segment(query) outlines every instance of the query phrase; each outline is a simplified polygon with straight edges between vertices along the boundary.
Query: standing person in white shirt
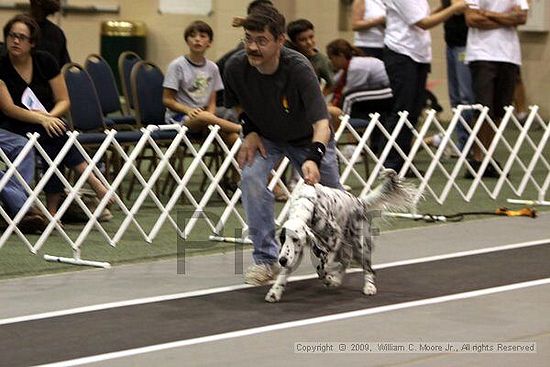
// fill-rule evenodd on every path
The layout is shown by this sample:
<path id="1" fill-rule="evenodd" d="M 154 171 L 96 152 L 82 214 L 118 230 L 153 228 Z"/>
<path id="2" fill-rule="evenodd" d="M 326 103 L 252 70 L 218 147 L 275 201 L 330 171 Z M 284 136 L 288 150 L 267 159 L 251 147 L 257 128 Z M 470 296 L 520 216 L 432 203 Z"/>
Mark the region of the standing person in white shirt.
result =
<path id="1" fill-rule="evenodd" d="M 354 46 L 362 50 L 365 55 L 382 59 L 383 57 L 385 20 L 386 14 L 385 6 L 382 0 L 354 0 L 352 7 L 352 29 L 354 32 Z"/>
<path id="2" fill-rule="evenodd" d="M 394 97 L 394 106 L 391 116 L 387 119 L 386 126 L 391 133 L 399 120 L 398 111 L 409 111 L 409 121 L 415 126 L 425 101 L 425 91 L 427 76 L 430 70 L 431 56 L 431 38 L 429 29 L 443 22 L 455 14 L 463 12 L 466 8 L 465 0 L 452 0 L 451 6 L 432 13 L 427 0 L 385 0 L 386 10 L 386 22 L 384 60 Z M 405 154 L 409 153 L 413 135 L 408 128 L 403 128 L 397 137 L 396 142 Z M 392 149 L 385 163 L 385 167 L 400 171 L 405 159 L 396 150 Z"/>
<path id="3" fill-rule="evenodd" d="M 526 0 L 502 0 L 498 1 L 484 0 L 468 0 L 469 8 L 465 14 L 467 23 L 470 28 L 467 39 L 466 60 L 469 64 L 472 74 L 472 81 L 476 102 L 488 107 L 490 117 L 498 124 L 504 115 L 504 107 L 512 104 L 513 97 L 521 63 L 521 52 L 516 26 L 526 23 L 529 6 Z M 488 148 L 494 136 L 494 132 L 488 124 L 483 124 L 478 134 L 481 143 Z M 475 146 L 471 165 L 476 171 L 481 164 L 482 154 L 480 147 Z M 484 173 L 486 177 L 500 177 L 494 166 L 489 165 Z M 474 178 L 471 173 L 467 172 L 465 178 Z"/>

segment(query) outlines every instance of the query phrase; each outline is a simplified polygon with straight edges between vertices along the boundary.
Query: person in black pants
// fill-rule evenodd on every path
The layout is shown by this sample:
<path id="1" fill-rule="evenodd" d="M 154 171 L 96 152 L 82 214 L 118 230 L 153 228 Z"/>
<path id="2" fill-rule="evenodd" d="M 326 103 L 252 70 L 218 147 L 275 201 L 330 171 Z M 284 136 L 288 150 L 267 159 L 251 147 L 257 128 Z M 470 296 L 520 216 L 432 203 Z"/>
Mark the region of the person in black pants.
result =
<path id="1" fill-rule="evenodd" d="M 425 91 L 427 76 L 430 70 L 431 56 L 431 39 L 429 29 L 445 21 L 454 14 L 463 12 L 466 8 L 465 0 L 453 0 L 451 6 L 432 13 L 426 0 L 421 1 L 415 0 L 387 0 L 386 5 L 386 23 L 384 59 L 394 97 L 394 107 L 391 115 L 387 120 L 386 126 L 389 132 L 393 131 L 399 120 L 398 111 L 409 111 L 408 120 L 415 126 L 426 100 Z M 405 155 L 409 154 L 413 135 L 408 127 L 405 125 L 397 137 L 396 142 Z M 404 163 L 404 159 L 396 150 L 392 149 L 385 163 L 385 167 L 400 171 Z"/>

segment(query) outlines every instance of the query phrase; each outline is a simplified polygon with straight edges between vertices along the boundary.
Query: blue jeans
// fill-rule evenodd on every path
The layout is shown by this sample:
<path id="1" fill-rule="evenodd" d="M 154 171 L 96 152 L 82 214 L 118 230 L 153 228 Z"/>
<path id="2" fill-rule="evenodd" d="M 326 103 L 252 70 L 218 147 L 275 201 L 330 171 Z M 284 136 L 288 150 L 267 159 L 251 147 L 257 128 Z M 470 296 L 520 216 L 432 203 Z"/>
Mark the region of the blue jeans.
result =
<path id="1" fill-rule="evenodd" d="M 4 188 L 0 192 L 0 199 L 5 204 L 7 213 L 12 217 L 17 214 L 24 204 L 27 198 L 27 194 L 18 179 L 12 176 L 9 180 Z M 12 163 L 18 157 L 28 140 L 22 136 L 0 129 L 0 148 Z M 34 150 L 31 150 L 17 168 L 19 172 L 25 181 L 30 184 L 33 178 L 35 165 Z M 4 172 L 0 172 L 0 179 L 4 177 Z"/>
<path id="2" fill-rule="evenodd" d="M 268 154 L 265 159 L 257 152 L 252 164 L 243 167 L 241 185 L 243 206 L 246 214 L 250 237 L 254 244 L 253 258 L 256 264 L 271 264 L 278 260 L 279 245 L 275 238 L 274 196 L 267 188 L 269 174 L 283 155 L 288 157 L 295 168 L 301 173 L 301 166 L 309 150 L 309 147 L 298 147 L 283 143 L 275 143 L 264 138 L 263 143 Z M 339 174 L 335 151 L 335 143 L 333 139 L 329 144 L 320 169 L 322 185 L 341 189 L 342 187 L 339 181 Z"/>
<path id="3" fill-rule="evenodd" d="M 451 107 L 455 107 L 461 104 L 469 105 L 475 103 L 475 99 L 472 86 L 472 80 L 470 68 L 465 62 L 465 47 L 451 47 L 447 46 L 447 66 L 448 88 Z M 456 127 L 457 141 L 458 148 L 462 150 L 469 136 L 468 132 L 460 121 Z M 471 123 L 473 119 L 473 111 L 469 110 L 462 114 L 465 121 Z"/>

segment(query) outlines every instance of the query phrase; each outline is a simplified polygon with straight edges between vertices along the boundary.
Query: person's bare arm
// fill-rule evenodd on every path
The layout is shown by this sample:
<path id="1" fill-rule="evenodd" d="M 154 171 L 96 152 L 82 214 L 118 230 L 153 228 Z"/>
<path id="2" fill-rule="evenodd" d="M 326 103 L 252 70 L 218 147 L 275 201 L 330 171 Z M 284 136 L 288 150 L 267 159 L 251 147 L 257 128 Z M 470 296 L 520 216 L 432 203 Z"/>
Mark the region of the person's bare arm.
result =
<path id="1" fill-rule="evenodd" d="M 438 12 L 433 13 L 414 24 L 417 26 L 425 30 L 432 28 L 442 23 L 448 19 L 453 15 L 462 13 L 466 10 L 467 6 L 464 0 L 453 0 L 450 6 L 442 9 Z"/>
<path id="2" fill-rule="evenodd" d="M 61 135 L 66 129 L 65 123 L 60 119 L 58 117 L 52 116 L 46 113 L 41 113 L 34 111 L 30 111 L 14 104 L 10 94 L 5 85 L 1 80 L 0 83 L 0 108 L 4 114 L 14 119 L 33 124 L 42 125 L 46 131 L 50 136 L 55 135 Z"/>
<path id="3" fill-rule="evenodd" d="M 65 115 L 68 111 L 70 106 L 70 102 L 69 98 L 66 84 L 63 75 L 60 73 L 49 81 L 50 87 L 52 90 L 55 102 L 54 106 L 49 112 L 50 115 L 56 117 L 61 117 Z"/>
<path id="4" fill-rule="evenodd" d="M 331 133 L 329 121 L 328 119 L 323 119 L 318 121 L 313 124 L 313 134 L 312 141 L 315 142 L 320 142 L 324 144 L 326 146 L 329 142 L 331 137 Z"/>
<path id="5" fill-rule="evenodd" d="M 385 17 L 380 17 L 367 19 L 363 19 L 364 14 L 365 10 L 365 5 L 364 0 L 354 0 L 352 7 L 352 13 L 351 20 L 352 30 L 357 31 L 366 30 L 376 26 L 385 24 Z"/>
<path id="6" fill-rule="evenodd" d="M 513 27 L 525 24 L 527 20 L 527 16 L 528 12 L 524 10 L 517 6 L 512 8 L 509 12 L 504 12 L 504 13 L 488 11 L 482 11 L 482 14 L 486 17 L 504 27 Z"/>
<path id="7" fill-rule="evenodd" d="M 173 111 L 185 114 L 192 118 L 203 110 L 200 108 L 194 108 L 186 105 L 177 101 L 176 98 L 177 91 L 169 88 L 163 88 L 163 102 L 164 106 Z"/>
<path id="8" fill-rule="evenodd" d="M 215 91 L 214 90 L 211 94 L 206 111 L 211 112 L 209 113 L 215 114 L 216 110 L 216 96 L 217 92 Z"/>

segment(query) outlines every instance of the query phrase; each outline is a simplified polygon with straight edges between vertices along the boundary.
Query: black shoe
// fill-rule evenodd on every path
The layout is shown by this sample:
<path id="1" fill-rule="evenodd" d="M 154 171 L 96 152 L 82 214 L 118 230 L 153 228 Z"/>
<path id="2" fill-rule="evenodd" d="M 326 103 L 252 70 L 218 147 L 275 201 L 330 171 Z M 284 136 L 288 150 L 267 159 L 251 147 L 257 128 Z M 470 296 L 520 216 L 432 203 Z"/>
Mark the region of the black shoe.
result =
<path id="1" fill-rule="evenodd" d="M 486 168 L 483 174 L 484 179 L 485 178 L 500 178 L 501 175 L 497 170 L 494 165 L 490 163 Z M 481 161 L 469 160 L 469 164 L 471 165 L 473 170 L 477 173 L 478 172 L 481 165 Z M 474 179 L 474 175 L 469 171 L 471 170 L 467 170 L 464 176 L 464 178 L 469 179 Z M 502 172 L 502 167 L 498 161 L 495 161 L 496 164 L 500 169 Z M 508 173 L 507 177 L 511 176 Z"/>
<path id="2" fill-rule="evenodd" d="M 220 182 L 221 189 L 222 188 L 228 196 L 232 196 L 236 191 L 239 187 L 238 183 L 225 179 Z"/>
<path id="3" fill-rule="evenodd" d="M 474 179 L 476 173 L 478 172 L 481 165 L 481 163 L 480 161 L 472 160 L 468 160 L 469 165 L 470 165 L 474 172 L 474 175 L 468 168 L 464 175 L 464 178 L 467 179 Z"/>
<path id="4" fill-rule="evenodd" d="M 484 177 L 495 178 L 499 178 L 501 177 L 501 173 L 498 172 L 494 165 L 490 164 L 487 168 L 484 174 Z M 503 170 L 502 166 L 499 162 L 495 160 L 496 165 L 499 167 L 501 172 L 503 172 Z M 506 176 L 508 179 L 510 176 L 509 172 Z"/>
<path id="5" fill-rule="evenodd" d="M 45 216 L 36 213 L 28 212 L 21 220 L 18 225 L 18 227 L 22 233 L 27 234 L 39 234 L 43 232 L 47 226 L 48 222 Z"/>

